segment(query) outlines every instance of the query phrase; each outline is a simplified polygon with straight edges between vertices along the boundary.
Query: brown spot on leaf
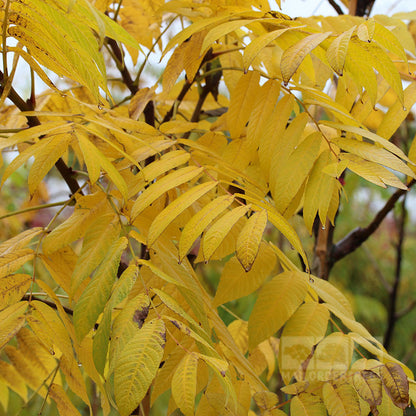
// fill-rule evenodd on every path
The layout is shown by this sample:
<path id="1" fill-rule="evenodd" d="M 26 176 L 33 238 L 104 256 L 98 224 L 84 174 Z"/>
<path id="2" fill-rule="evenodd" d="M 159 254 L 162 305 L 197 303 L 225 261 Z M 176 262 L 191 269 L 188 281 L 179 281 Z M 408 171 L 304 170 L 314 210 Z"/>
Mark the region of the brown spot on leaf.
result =
<path id="1" fill-rule="evenodd" d="M 133 316 L 133 321 L 137 323 L 139 328 L 139 329 L 143 327 L 144 322 L 148 315 L 149 309 L 149 307 L 147 306 L 143 307 L 143 308 L 136 310 Z"/>

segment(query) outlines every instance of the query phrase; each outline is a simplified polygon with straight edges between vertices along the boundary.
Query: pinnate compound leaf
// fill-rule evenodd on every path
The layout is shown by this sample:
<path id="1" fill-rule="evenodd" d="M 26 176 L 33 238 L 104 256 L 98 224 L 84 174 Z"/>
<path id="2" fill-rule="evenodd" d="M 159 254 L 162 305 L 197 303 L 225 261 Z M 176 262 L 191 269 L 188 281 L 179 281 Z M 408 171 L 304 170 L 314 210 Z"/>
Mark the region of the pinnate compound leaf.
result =
<path id="1" fill-rule="evenodd" d="M 115 363 L 114 380 L 114 389 L 115 399 L 121 416 L 129 416 L 144 398 L 156 374 L 163 356 L 165 341 L 166 343 L 166 330 L 164 322 L 158 318 L 144 324 L 142 328 L 138 330 L 119 354 Z"/>
<path id="2" fill-rule="evenodd" d="M 225 214 L 213 224 L 206 232 L 204 236 L 203 243 L 203 252 L 204 260 L 208 261 L 235 224 L 246 214 L 250 207 L 248 206 L 244 205 L 233 209 Z"/>
<path id="3" fill-rule="evenodd" d="M 58 410 L 60 416 L 76 416 L 80 414 L 74 405 L 70 400 L 68 396 L 63 387 L 55 383 L 53 383 L 49 388 L 49 394 L 55 402 L 57 406 Z"/>
<path id="4" fill-rule="evenodd" d="M 284 83 L 287 84 L 292 76 L 296 71 L 306 56 L 308 54 L 322 42 L 330 36 L 332 32 L 326 32 L 324 33 L 316 33 L 308 36 L 293 45 L 284 51 L 281 60 L 280 66 L 283 78 Z"/>
<path id="5" fill-rule="evenodd" d="M 236 247 L 236 254 L 238 259 L 246 272 L 249 272 L 257 256 L 264 231 L 267 224 L 267 210 L 262 210 L 253 214 L 245 224 L 238 237 Z"/>
<path id="6" fill-rule="evenodd" d="M 353 377 L 353 384 L 359 396 L 369 404 L 372 412 L 374 415 L 378 415 L 377 406 L 381 404 L 382 400 L 382 382 L 379 376 L 374 372 L 370 370 L 362 370 L 362 371 L 355 373 Z"/>
<path id="7" fill-rule="evenodd" d="M 392 401 L 399 408 L 404 410 L 408 406 L 409 402 L 409 383 L 406 375 L 403 369 L 399 364 L 391 362 L 387 362 L 384 366 L 381 366 L 379 370 L 381 379 L 385 390 Z"/>
<path id="8" fill-rule="evenodd" d="M 148 246 L 152 246 L 156 240 L 163 232 L 169 224 L 185 210 L 205 194 L 215 187 L 218 183 L 214 181 L 203 183 L 195 186 L 180 196 L 168 205 L 163 211 L 158 214 L 151 224 L 148 234 Z"/>
<path id="9" fill-rule="evenodd" d="M 179 260 L 182 261 L 198 237 L 212 221 L 226 209 L 230 206 L 234 199 L 234 197 L 229 195 L 223 195 L 211 201 L 192 217 L 185 226 L 182 232 L 179 243 Z"/>
<path id="10" fill-rule="evenodd" d="M 193 166 L 188 166 L 174 171 L 162 178 L 158 180 L 143 191 L 137 199 L 134 204 L 131 211 L 131 217 L 134 219 L 146 208 L 150 206 L 153 202 L 167 191 L 191 180 L 195 178 L 202 173 L 203 169 L 201 166 L 200 168 Z"/>
<path id="11" fill-rule="evenodd" d="M 172 395 L 182 413 L 186 416 L 190 416 L 194 415 L 195 399 L 196 393 L 198 358 L 198 354 L 192 352 L 185 355 L 177 367 L 173 376 L 171 386 Z"/>
<path id="12" fill-rule="evenodd" d="M 329 383 L 325 383 L 323 387 L 323 397 L 325 405 L 328 411 L 329 416 L 360 416 L 361 414 L 358 396 L 353 387 L 348 384 L 343 384 L 338 386 L 334 386 Z"/>
<path id="13" fill-rule="evenodd" d="M 307 293 L 308 287 L 307 279 L 301 273 L 288 271 L 278 275 L 264 285 L 260 292 L 248 322 L 249 336 L 249 345 L 251 350 L 264 340 L 270 337 L 283 326 L 296 310 L 303 301 Z"/>
<path id="14" fill-rule="evenodd" d="M 111 289 L 116 279 L 119 262 L 123 251 L 127 245 L 127 239 L 123 236 L 112 245 L 103 261 L 95 273 L 92 279 L 88 284 L 74 308 L 74 313 L 73 320 L 76 333 L 79 340 L 82 340 L 94 326 L 98 317 L 103 310 L 111 292 Z"/>

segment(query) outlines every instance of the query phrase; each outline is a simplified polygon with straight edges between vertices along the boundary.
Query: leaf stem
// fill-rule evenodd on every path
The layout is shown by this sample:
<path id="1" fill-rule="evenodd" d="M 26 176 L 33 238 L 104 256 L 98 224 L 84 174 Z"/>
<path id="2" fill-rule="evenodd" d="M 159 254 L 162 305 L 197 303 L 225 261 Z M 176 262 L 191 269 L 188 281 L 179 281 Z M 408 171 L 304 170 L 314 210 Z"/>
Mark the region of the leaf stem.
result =
<path id="1" fill-rule="evenodd" d="M 11 212 L 0 216 L 0 220 L 13 216 L 18 215 L 29 212 L 53 207 L 58 206 L 64 205 L 71 201 L 70 200 L 69 198 L 68 200 L 45 204 L 41 205 L 33 206 L 23 209 L 16 211 Z"/>

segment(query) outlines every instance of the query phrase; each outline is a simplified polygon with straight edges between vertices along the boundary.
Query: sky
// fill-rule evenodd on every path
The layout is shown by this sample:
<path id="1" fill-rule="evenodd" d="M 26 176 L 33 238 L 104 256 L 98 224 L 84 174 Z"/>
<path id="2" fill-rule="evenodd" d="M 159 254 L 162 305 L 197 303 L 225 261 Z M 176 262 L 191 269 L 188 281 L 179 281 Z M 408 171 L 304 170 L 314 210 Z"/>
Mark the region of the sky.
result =
<path id="1" fill-rule="evenodd" d="M 327 0 L 316 0 L 312 1 L 304 0 L 282 0 L 282 11 L 292 17 L 302 16 L 303 17 L 309 16 L 313 14 L 332 15 L 336 15 L 335 11 Z M 372 15 L 377 14 L 386 14 L 391 15 L 399 12 L 416 10 L 416 5 L 415 0 L 376 0 L 372 11 Z M 336 3 L 341 4 L 341 0 L 337 0 Z"/>

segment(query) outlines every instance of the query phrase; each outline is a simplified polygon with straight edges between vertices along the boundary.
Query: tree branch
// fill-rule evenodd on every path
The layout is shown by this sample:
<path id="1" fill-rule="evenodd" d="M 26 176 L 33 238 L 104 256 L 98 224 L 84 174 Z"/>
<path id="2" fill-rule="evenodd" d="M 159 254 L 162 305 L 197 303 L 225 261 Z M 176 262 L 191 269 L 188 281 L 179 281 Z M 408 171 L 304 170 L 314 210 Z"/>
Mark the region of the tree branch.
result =
<path id="1" fill-rule="evenodd" d="M 395 204 L 399 198 L 408 192 L 408 190 L 398 189 L 389 199 L 381 210 L 377 214 L 371 223 L 365 228 L 358 227 L 333 246 L 330 257 L 330 260 L 333 264 L 343 258 L 347 255 L 354 251 L 373 234 L 390 211 L 394 208 Z M 412 179 L 407 186 L 409 189 L 414 185 L 416 181 Z"/>
<path id="2" fill-rule="evenodd" d="M 339 15 L 344 15 L 344 14 L 340 6 L 333 0 L 328 0 L 329 4 L 333 7 L 338 14 Z"/>
<path id="3" fill-rule="evenodd" d="M 398 239 L 396 247 L 396 260 L 395 275 L 393 284 L 389 299 L 388 318 L 388 323 L 384 338 L 383 346 L 388 349 L 391 343 L 394 328 L 397 321 L 397 301 L 398 293 L 401 277 L 403 250 L 403 244 L 405 236 L 406 208 L 406 195 L 405 195 L 401 204 L 401 209 L 400 216 L 398 220 Z"/>
<path id="4" fill-rule="evenodd" d="M 79 191 L 82 196 L 82 191 L 80 191 L 80 186 L 74 176 L 72 169 L 66 165 L 62 158 L 59 158 L 55 165 L 59 172 L 73 194 Z M 12 86 L 9 93 L 8 97 L 19 110 L 23 112 L 26 111 L 33 111 L 35 110 L 31 101 L 24 101 Z M 37 126 L 41 124 L 38 118 L 34 116 L 26 116 L 29 127 Z M 4 88 L 3 84 L 4 76 L 1 70 L 0 73 L 0 94 L 2 93 Z"/>

